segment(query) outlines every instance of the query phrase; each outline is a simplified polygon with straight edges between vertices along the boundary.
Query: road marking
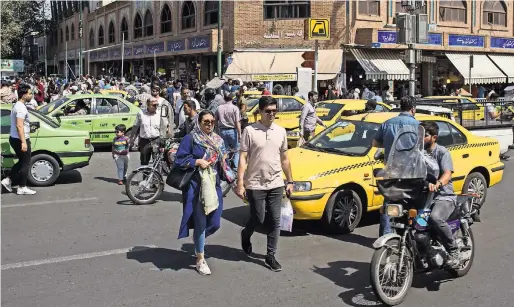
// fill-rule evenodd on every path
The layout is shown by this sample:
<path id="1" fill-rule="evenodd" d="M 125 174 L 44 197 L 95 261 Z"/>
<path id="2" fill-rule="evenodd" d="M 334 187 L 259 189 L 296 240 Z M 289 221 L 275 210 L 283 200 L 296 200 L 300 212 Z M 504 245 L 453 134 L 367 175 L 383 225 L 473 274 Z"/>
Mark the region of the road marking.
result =
<path id="1" fill-rule="evenodd" d="M 90 197 L 92 198 L 83 198 L 67 199 L 63 199 L 46 201 L 29 203 L 16 204 L 6 205 L 2 205 L 1 208 L 6 208 L 21 207 L 37 205 L 57 204 L 62 203 L 71 203 L 75 202 L 88 201 L 96 200 L 99 198 L 95 197 Z"/>
<path id="2" fill-rule="evenodd" d="M 137 252 L 143 251 L 158 247 L 153 245 L 147 246 L 138 246 L 135 250 L 133 247 L 97 252 L 82 254 L 60 257 L 45 259 L 30 261 L 7 264 L 1 265 L 1 271 L 5 270 L 19 268 L 37 266 L 47 264 L 59 263 L 66 262 L 74 260 L 81 260 L 94 258 L 106 256 L 122 254 L 127 253 L 132 251 Z"/>

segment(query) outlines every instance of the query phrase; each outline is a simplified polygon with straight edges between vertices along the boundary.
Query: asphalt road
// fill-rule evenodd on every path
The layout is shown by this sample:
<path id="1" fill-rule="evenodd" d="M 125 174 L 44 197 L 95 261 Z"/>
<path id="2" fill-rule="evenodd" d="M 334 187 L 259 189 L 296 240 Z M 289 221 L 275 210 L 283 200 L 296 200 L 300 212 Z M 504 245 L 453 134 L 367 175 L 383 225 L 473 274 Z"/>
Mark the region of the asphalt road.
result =
<path id="1" fill-rule="evenodd" d="M 378 306 L 369 284 L 369 262 L 373 252 L 370 247 L 378 234 L 377 214 L 366 217 L 365 223 L 352 234 L 330 237 L 318 232 L 318 223 L 295 223 L 295 233 L 281 236 L 277 258 L 285 269 L 275 274 L 263 266 L 266 240 L 264 234 L 256 233 L 253 238 L 254 251 L 259 255 L 254 259 L 246 257 L 240 249 L 239 232 L 247 217 L 248 209 L 233 193 L 225 199 L 222 228 L 207 240 L 206 252 L 213 275 L 205 277 L 194 272 L 193 246 L 191 239 L 176 240 L 182 209 L 179 194 L 168 187 L 158 204 L 146 206 L 133 206 L 114 180 L 115 166 L 108 153 L 96 153 L 89 167 L 62 175 L 57 185 L 46 188 L 37 188 L 38 194 L 33 196 L 2 195 L 1 210 L 2 223 L 1 276 L 2 285 L 1 300 L 2 306 L 278 306 Z M 404 306 L 513 306 L 514 296 L 514 234 L 512 190 L 514 179 L 514 162 L 509 160 L 502 184 L 490 189 L 482 216 L 483 222 L 473 226 L 477 247 L 474 266 L 466 277 L 453 280 L 443 271 L 416 277 Z"/>

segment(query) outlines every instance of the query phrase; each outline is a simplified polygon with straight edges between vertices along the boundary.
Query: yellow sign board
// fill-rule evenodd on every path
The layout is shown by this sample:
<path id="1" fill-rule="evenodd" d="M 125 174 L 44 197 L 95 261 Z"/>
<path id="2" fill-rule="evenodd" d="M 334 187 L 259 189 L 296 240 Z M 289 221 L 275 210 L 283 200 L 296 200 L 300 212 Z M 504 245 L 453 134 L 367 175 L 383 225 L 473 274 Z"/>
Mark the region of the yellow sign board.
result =
<path id="1" fill-rule="evenodd" d="M 308 19 L 308 39 L 311 40 L 329 40 L 330 38 L 330 19 L 328 18 L 316 19 L 309 18 L 311 19 Z"/>
<path id="2" fill-rule="evenodd" d="M 264 82 L 273 81 L 296 81 L 296 74 L 261 74 L 257 75 L 252 75 L 252 81 L 260 81 Z"/>

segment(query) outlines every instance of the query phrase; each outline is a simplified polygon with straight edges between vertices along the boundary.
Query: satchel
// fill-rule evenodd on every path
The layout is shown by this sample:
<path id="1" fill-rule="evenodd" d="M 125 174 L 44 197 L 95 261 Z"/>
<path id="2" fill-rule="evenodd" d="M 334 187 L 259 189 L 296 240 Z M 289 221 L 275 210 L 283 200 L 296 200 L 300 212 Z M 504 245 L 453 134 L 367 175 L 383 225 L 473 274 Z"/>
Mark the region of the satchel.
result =
<path id="1" fill-rule="evenodd" d="M 187 188 L 193 177 L 196 172 L 196 168 L 193 168 L 183 169 L 177 166 L 174 166 L 168 175 L 166 181 L 167 184 L 172 187 L 179 190 L 183 190 Z"/>

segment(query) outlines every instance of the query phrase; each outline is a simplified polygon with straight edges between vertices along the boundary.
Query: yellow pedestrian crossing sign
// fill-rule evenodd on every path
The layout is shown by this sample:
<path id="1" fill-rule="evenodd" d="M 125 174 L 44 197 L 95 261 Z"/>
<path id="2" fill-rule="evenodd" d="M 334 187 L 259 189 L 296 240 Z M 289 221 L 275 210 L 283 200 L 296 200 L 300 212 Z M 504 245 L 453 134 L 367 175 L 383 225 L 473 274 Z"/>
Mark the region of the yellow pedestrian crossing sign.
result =
<path id="1" fill-rule="evenodd" d="M 330 38 L 330 19 L 328 18 L 318 19 L 314 19 L 310 18 L 312 19 L 308 19 L 308 39 L 311 40 L 329 40 Z"/>

